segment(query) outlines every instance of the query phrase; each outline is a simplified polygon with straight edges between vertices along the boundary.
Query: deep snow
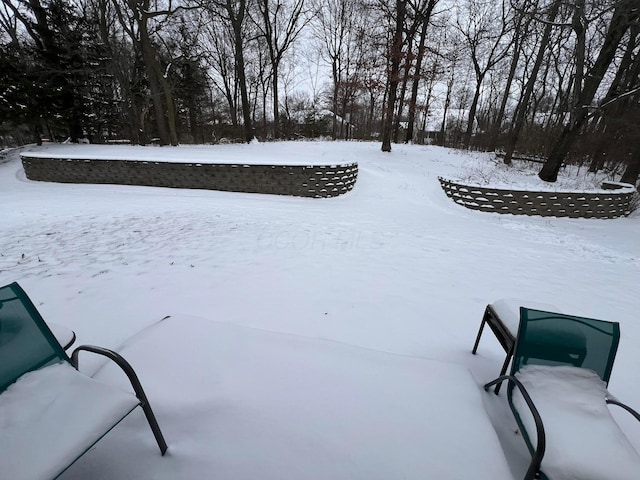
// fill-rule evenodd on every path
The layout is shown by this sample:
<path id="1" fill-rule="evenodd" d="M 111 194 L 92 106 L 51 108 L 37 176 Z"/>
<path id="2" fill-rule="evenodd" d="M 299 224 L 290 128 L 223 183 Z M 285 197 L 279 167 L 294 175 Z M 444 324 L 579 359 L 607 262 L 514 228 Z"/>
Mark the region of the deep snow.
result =
<path id="1" fill-rule="evenodd" d="M 48 321 L 68 326 L 77 333 L 78 341 L 127 350 L 145 383 L 172 451 L 170 458 L 160 458 L 142 417 L 123 423 L 67 472 L 63 479 L 96 478 L 143 478 L 200 478 L 203 470 L 218 478 L 248 478 L 259 470 L 261 478 L 276 478 L 284 471 L 292 471 L 290 478 L 436 478 L 449 461 L 429 455 L 442 442 L 461 457 L 466 455 L 453 436 L 427 439 L 406 431 L 413 424 L 425 429 L 431 419 L 456 419 L 461 413 L 454 408 L 437 411 L 417 408 L 411 393 L 420 390 L 418 374 L 387 387 L 396 395 L 388 405 L 371 394 L 371 410 L 388 412 L 381 421 L 385 428 L 371 424 L 362 438 L 354 436 L 353 422 L 341 448 L 355 453 L 339 473 L 305 471 L 334 430 L 316 420 L 330 417 L 345 387 L 320 376 L 309 407 L 284 416 L 284 425 L 262 424 L 228 425 L 226 411 L 235 407 L 214 401 L 220 375 L 233 376 L 234 362 L 254 364 L 254 372 L 269 371 L 258 387 L 243 384 L 234 399 L 269 394 L 266 405 L 298 401 L 300 393 L 278 391 L 272 368 L 288 361 L 262 344 L 269 354 L 256 357 L 241 351 L 219 352 L 226 347 L 213 339 L 209 352 L 201 329 L 186 326 L 172 344 L 172 354 L 188 360 L 175 363 L 145 338 L 163 317 L 195 316 L 211 321 L 210 331 L 238 328 L 236 334 L 259 346 L 263 332 L 299 337 L 325 344 L 323 368 L 339 371 L 344 357 L 330 352 L 339 345 L 353 350 L 359 372 L 365 372 L 370 354 L 373 374 L 383 365 L 391 370 L 360 383 L 384 392 L 386 382 L 397 375 L 390 358 L 425 359 L 470 368 L 516 478 L 523 474 L 524 442 L 514 433 L 504 398 L 481 392 L 480 385 L 496 376 L 505 355 L 487 332 L 475 357 L 470 352 L 485 305 L 502 297 L 524 298 L 555 305 L 565 313 L 621 322 L 622 338 L 609 389 L 623 401 L 640 408 L 639 361 L 640 216 L 610 220 L 539 218 L 468 211 L 447 198 L 437 182 L 438 175 L 460 178 L 481 163 L 483 158 L 437 147 L 395 146 L 391 154 L 380 153 L 378 143 L 302 143 L 224 147 L 224 157 L 242 164 L 261 159 L 261 149 L 296 164 L 307 158 L 329 158 L 332 162 L 358 161 L 360 174 L 355 189 L 342 197 L 324 200 L 208 191 L 101 185 L 76 185 L 29 182 L 16 156 L 0 166 L 0 198 L 4 207 L 0 254 L 0 283 L 20 282 Z M 255 445 L 250 455 L 217 436 L 209 455 L 199 440 L 210 441 L 218 425 L 221 432 L 266 432 L 261 445 L 292 443 L 292 451 L 260 456 Z M 302 454 L 295 435 L 279 437 L 277 432 L 294 428 L 318 428 Z M 640 428 L 626 416 L 613 412 L 636 448 L 640 450 Z M 426 444 L 409 446 L 412 462 L 400 455 L 404 441 L 420 437 Z M 444 389 L 456 389 L 454 381 L 432 369 Z M 435 397 L 439 394 L 425 361 L 425 381 Z M 82 367 L 93 372 L 100 364 L 87 358 Z M 372 437 L 382 443 L 368 450 L 367 441 Z M 399 437 L 385 433 L 401 424 Z M 345 389 L 344 400 L 362 391 Z M 326 385 L 330 403 L 318 396 Z M 349 416 L 358 410 L 350 407 L 337 413 Z M 228 370 L 216 361 L 233 359 Z M 467 474 L 481 475 L 469 462 Z M 175 156 L 179 149 L 155 149 Z M 108 368 L 97 375 L 112 378 Z M 470 428 L 466 435 L 481 435 Z"/>

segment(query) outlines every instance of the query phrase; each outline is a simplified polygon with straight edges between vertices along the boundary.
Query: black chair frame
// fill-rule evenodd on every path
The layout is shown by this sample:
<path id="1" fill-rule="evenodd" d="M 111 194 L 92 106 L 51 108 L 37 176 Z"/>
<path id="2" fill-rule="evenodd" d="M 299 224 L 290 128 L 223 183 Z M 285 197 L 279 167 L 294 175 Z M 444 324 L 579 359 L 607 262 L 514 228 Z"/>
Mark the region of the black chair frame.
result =
<path id="1" fill-rule="evenodd" d="M 79 368 L 79 355 L 80 351 L 85 351 L 104 356 L 111 360 L 119 366 L 128 378 L 138 399 L 155 438 L 162 455 L 166 453 L 168 447 L 159 426 L 150 404 L 139 379 L 133 368 L 122 356 L 115 352 L 105 348 L 89 345 L 81 345 L 74 349 L 71 358 L 72 365 L 77 369 Z"/>

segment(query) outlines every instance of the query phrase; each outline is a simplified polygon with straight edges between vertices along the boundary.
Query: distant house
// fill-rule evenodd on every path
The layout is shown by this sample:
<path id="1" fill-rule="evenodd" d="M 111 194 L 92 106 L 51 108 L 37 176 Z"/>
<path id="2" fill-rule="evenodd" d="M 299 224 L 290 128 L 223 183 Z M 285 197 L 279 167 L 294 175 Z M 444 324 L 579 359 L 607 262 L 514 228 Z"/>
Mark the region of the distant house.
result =
<path id="1" fill-rule="evenodd" d="M 333 112 L 327 109 L 316 109 L 312 107 L 291 112 L 288 118 L 290 122 L 298 126 L 302 135 L 314 137 L 316 136 L 331 135 L 333 122 Z M 338 134 L 349 139 L 352 135 L 355 127 L 349 120 L 337 115 L 336 118 Z"/>
<path id="2" fill-rule="evenodd" d="M 414 126 L 414 138 L 419 141 L 429 144 L 439 141 L 442 134 L 443 124 L 444 128 L 445 139 L 449 140 L 461 132 L 466 130 L 469 111 L 465 109 L 448 109 L 445 116 L 445 112 L 443 108 L 428 109 L 426 120 L 423 115 L 418 117 Z M 402 131 L 406 131 L 408 127 L 408 122 L 404 121 L 399 123 Z M 474 132 L 478 129 L 477 121 L 474 121 Z"/>

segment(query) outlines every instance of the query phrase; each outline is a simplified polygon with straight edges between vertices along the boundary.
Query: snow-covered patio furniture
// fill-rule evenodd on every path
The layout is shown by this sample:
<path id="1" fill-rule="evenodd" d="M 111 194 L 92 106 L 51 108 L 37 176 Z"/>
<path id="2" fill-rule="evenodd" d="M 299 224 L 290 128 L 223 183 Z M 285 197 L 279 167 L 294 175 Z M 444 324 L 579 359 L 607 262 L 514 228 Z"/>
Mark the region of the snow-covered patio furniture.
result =
<path id="1" fill-rule="evenodd" d="M 485 385 L 485 390 L 504 381 L 508 382 L 508 401 L 532 458 L 524 480 L 542 477 L 554 480 L 569 479 L 592 480 L 636 480 L 640 474 L 640 455 L 616 423 L 607 406 L 611 404 L 620 406 L 640 421 L 640 414 L 617 400 L 608 393 L 607 388 L 619 342 L 619 327 L 617 323 L 536 310 L 521 307 L 519 328 L 516 339 L 510 376 L 504 375 Z M 580 332 L 581 344 L 576 346 L 576 332 Z"/>
<path id="2" fill-rule="evenodd" d="M 2 478 L 17 480 L 49 480 L 57 477 L 138 406 L 142 406 L 163 456 L 167 446 L 137 376 L 129 364 L 118 353 L 98 347 L 82 346 L 75 349 L 71 361 L 24 291 L 16 282 L 0 288 L 0 446 L 0 470 Z M 108 357 L 123 369 L 131 382 L 135 395 L 93 379 L 77 371 L 78 351 L 88 351 Z"/>
<path id="3" fill-rule="evenodd" d="M 163 480 L 211 478 L 213 471 L 219 479 L 372 480 L 402 479 L 407 480 L 513 480 L 507 460 L 484 405 L 482 388 L 465 366 L 422 358 L 395 354 L 323 339 L 270 331 L 205 318 L 177 314 L 153 325 L 127 342 L 121 352 L 145 370 L 145 386 L 154 396 L 154 407 L 168 412 L 162 426 L 171 430 L 176 452 L 168 462 L 156 462 L 130 438 L 141 422 L 128 421 L 106 438 L 103 447 L 74 467 L 74 478 L 89 477 L 93 466 L 105 464 L 124 450 L 136 451 L 148 461 L 120 462 L 114 473 L 126 478 Z M 106 365 L 95 377 L 112 384 L 123 380 L 114 365 Z"/>
<path id="4" fill-rule="evenodd" d="M 536 309 L 559 312 L 558 308 L 552 305 L 534 301 L 512 298 L 506 298 L 497 300 L 486 306 L 474 345 L 471 353 L 476 354 L 480 339 L 482 335 L 485 325 L 488 325 L 505 352 L 506 356 L 499 375 L 505 375 L 510 361 L 512 357 L 515 343 L 515 337 L 518 329 L 520 312 L 519 309 L 523 306 Z M 495 393 L 498 394 L 500 389 L 500 383 L 495 387 Z"/>

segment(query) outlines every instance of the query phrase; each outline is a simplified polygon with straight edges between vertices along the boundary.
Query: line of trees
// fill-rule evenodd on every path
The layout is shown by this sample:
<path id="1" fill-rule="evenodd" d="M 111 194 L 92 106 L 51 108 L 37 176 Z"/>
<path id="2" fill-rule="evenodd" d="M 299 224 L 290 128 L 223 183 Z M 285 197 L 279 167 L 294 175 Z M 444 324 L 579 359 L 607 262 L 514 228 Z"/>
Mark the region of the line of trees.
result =
<path id="1" fill-rule="evenodd" d="M 398 142 L 434 143 L 463 148 L 503 152 L 505 164 L 521 154 L 545 159 L 540 178 L 554 182 L 561 167 L 568 162 L 586 163 L 592 171 L 614 166 L 624 182 L 637 183 L 640 169 L 640 8 L 635 0 L 0 0 L 0 144 L 23 143 L 44 138 L 78 141 L 175 144 L 325 136 L 335 139 L 379 140 L 385 152 Z"/>

